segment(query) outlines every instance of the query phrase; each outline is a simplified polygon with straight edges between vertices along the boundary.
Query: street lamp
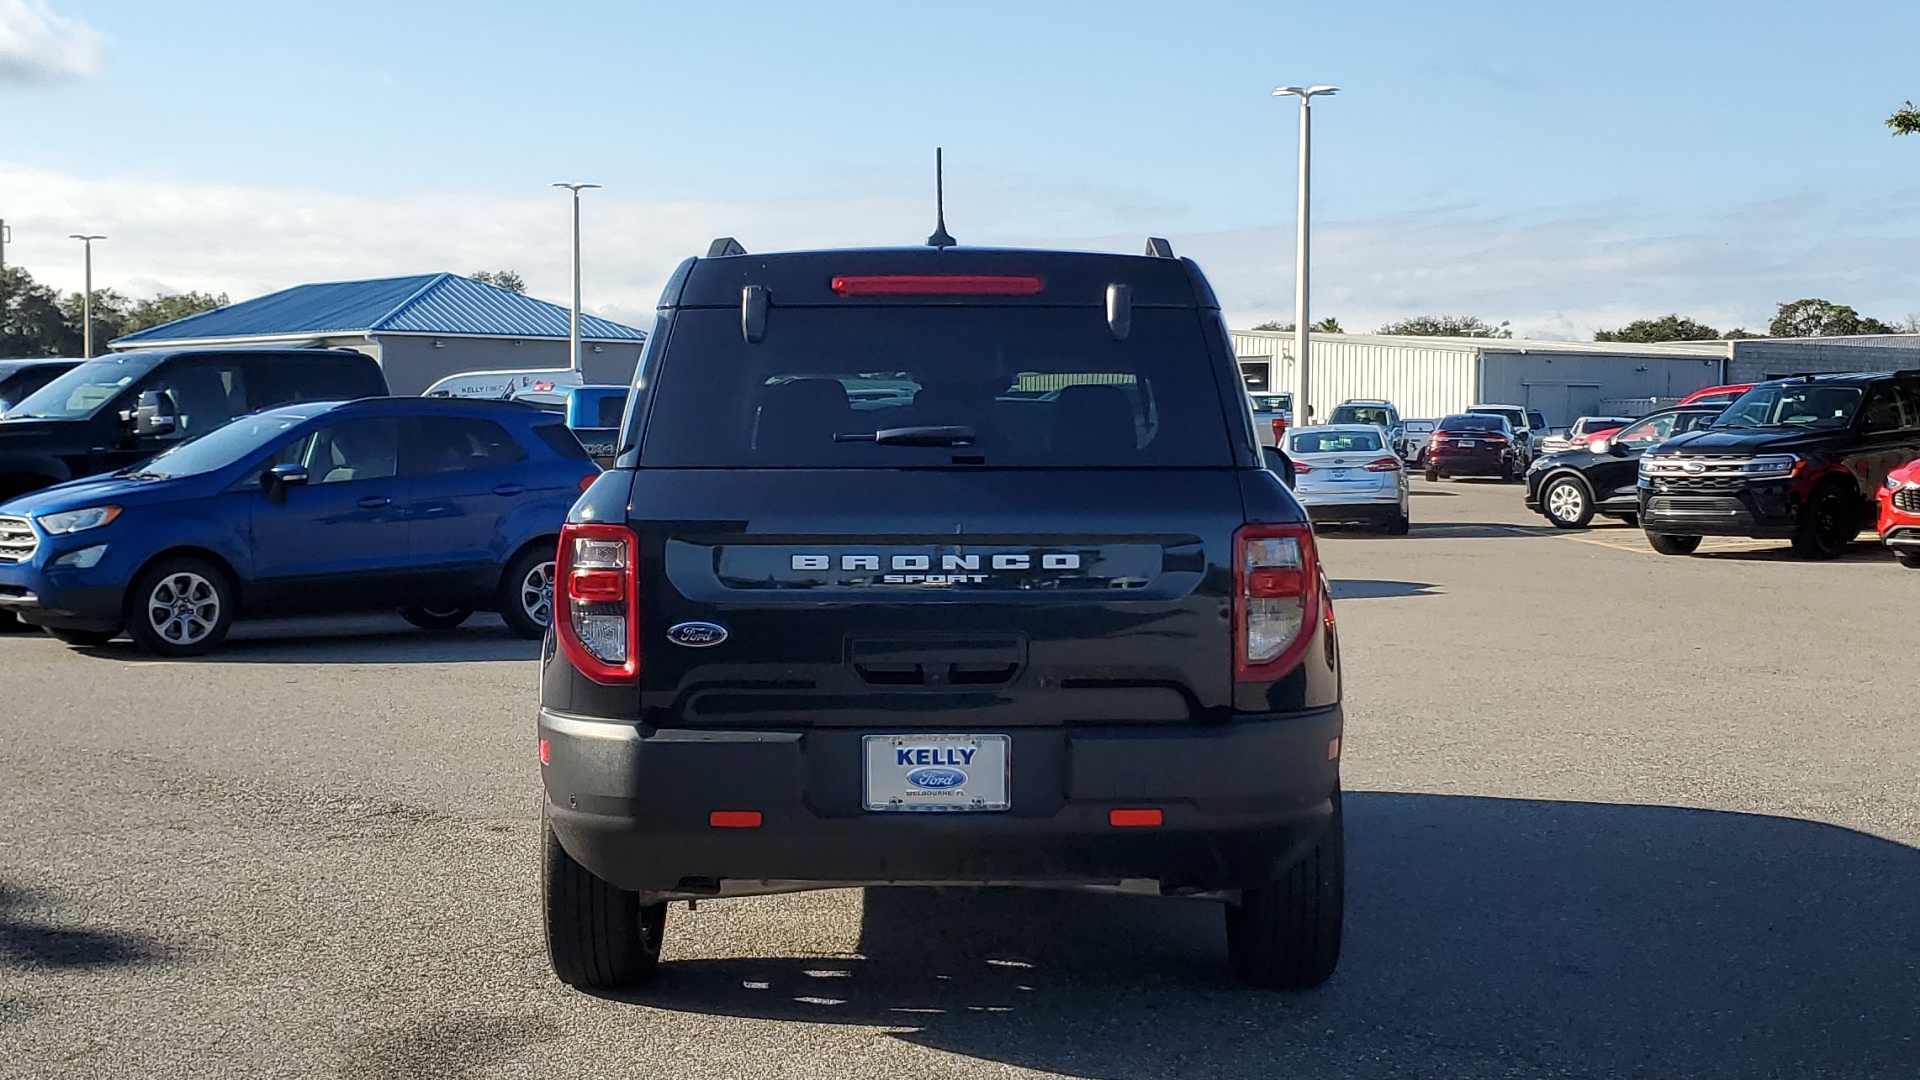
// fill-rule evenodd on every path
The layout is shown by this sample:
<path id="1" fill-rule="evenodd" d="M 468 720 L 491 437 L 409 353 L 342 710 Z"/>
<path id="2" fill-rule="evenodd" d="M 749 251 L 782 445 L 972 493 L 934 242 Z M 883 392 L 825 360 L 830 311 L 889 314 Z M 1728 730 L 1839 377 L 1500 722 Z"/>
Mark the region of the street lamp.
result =
<path id="1" fill-rule="evenodd" d="M 581 292 L 580 220 L 580 194 L 583 189 L 598 188 L 602 185 L 580 182 L 554 183 L 553 187 L 570 189 L 572 196 L 572 302 L 570 314 L 569 347 L 569 368 L 578 374 L 582 368 L 580 340 Z"/>
<path id="2" fill-rule="evenodd" d="M 1309 198 L 1311 97 L 1330 96 L 1337 92 L 1338 87 L 1323 85 L 1306 87 L 1284 86 L 1276 89 L 1272 96 L 1297 96 L 1300 101 L 1298 205 L 1297 212 L 1296 288 L 1295 307 L 1296 403 L 1295 423 L 1302 424 L 1311 422 L 1308 401 L 1310 387 L 1308 322 L 1309 316 Z"/>
<path id="3" fill-rule="evenodd" d="M 83 303 L 83 359 L 91 359 L 93 354 L 93 323 L 91 315 L 91 305 L 93 289 L 92 274 L 91 246 L 93 241 L 107 239 L 105 235 L 89 234 L 70 234 L 70 238 L 82 240 L 85 250 L 85 261 Z"/>

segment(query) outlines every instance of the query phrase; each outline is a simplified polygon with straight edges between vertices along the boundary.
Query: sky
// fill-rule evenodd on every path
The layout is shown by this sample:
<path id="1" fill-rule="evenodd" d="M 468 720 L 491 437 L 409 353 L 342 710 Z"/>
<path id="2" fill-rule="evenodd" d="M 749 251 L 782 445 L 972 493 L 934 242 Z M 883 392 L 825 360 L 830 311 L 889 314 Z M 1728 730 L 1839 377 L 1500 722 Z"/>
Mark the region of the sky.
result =
<path id="1" fill-rule="evenodd" d="M 1883 119 L 1920 90 L 1918 3 L 1424 3 L 842 2 L 829 5 L 465 0 L 0 0 L 0 217 L 13 229 L 6 259 L 67 290 L 80 287 L 79 232 L 97 232 L 96 285 L 135 295 L 197 288 L 241 299 L 298 283 L 450 270 L 517 269 L 538 297 L 567 299 L 568 208 L 555 180 L 598 182 L 583 203 L 586 308 L 643 327 L 672 266 L 723 234 L 753 250 L 919 243 L 932 228 L 932 148 L 946 148 L 949 229 L 964 243 L 1139 251 L 1148 235 L 1164 236 L 1207 271 L 1234 326 L 1292 317 L 1298 105 L 1270 91 L 1290 82 L 1339 85 L 1313 107 L 1313 311 L 1357 332 L 1417 314 L 1472 314 L 1534 337 L 1583 338 L 1633 319 L 1680 312 L 1720 328 L 1763 329 L 1778 303 L 1816 295 L 1894 322 L 1920 310 L 1920 137 L 1891 138 Z"/>

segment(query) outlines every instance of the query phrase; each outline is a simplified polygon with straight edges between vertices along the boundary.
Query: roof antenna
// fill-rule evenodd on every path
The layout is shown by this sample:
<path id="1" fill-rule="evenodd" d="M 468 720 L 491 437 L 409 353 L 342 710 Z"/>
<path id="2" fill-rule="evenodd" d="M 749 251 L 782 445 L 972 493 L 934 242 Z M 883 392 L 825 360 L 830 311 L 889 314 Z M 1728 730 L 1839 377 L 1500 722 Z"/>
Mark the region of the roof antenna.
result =
<path id="1" fill-rule="evenodd" d="M 944 222 L 943 152 L 941 148 L 936 148 L 936 177 L 937 223 L 935 232 L 927 238 L 926 245 L 941 249 L 957 245 L 957 241 L 947 232 Z"/>

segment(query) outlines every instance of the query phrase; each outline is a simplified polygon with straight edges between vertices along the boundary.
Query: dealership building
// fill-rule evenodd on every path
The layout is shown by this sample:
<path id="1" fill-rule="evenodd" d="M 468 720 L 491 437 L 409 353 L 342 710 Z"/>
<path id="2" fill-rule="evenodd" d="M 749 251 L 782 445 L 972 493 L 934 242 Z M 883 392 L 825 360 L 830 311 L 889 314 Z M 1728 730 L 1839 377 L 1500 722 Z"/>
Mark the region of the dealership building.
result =
<path id="1" fill-rule="evenodd" d="M 469 371 L 568 367 L 569 309 L 448 272 L 393 278 L 302 285 L 139 331 L 110 342 L 112 350 L 191 346 L 254 346 L 355 349 L 380 362 L 393 394 L 416 395 L 444 376 Z M 588 383 L 625 384 L 631 381 L 646 332 L 583 313 L 581 319 L 583 376 Z"/>
<path id="2" fill-rule="evenodd" d="M 1405 417 L 1439 417 L 1480 403 L 1517 405 L 1542 410 L 1551 426 L 1562 426 L 1583 415 L 1638 415 L 1672 403 L 1694 390 L 1714 385 L 1757 381 L 1800 373 L 1920 368 L 1920 335 L 1745 339 L 1651 344 L 1350 334 L 1313 334 L 1310 339 L 1312 416 L 1324 417 L 1343 400 L 1372 398 L 1392 401 Z M 1296 386 L 1292 332 L 1233 331 L 1233 347 L 1249 389 L 1287 391 Z"/>

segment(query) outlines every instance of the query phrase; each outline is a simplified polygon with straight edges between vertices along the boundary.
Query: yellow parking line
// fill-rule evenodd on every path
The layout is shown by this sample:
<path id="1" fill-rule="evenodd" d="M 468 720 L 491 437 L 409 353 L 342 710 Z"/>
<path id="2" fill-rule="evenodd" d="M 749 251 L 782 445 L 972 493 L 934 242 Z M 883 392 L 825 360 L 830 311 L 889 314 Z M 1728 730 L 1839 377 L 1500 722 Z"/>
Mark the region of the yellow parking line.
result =
<path id="1" fill-rule="evenodd" d="M 1651 548 L 1644 546 L 1629 546 L 1589 537 L 1568 535 L 1560 537 L 1561 539 L 1633 553 L 1646 554 L 1653 554 Z"/>

